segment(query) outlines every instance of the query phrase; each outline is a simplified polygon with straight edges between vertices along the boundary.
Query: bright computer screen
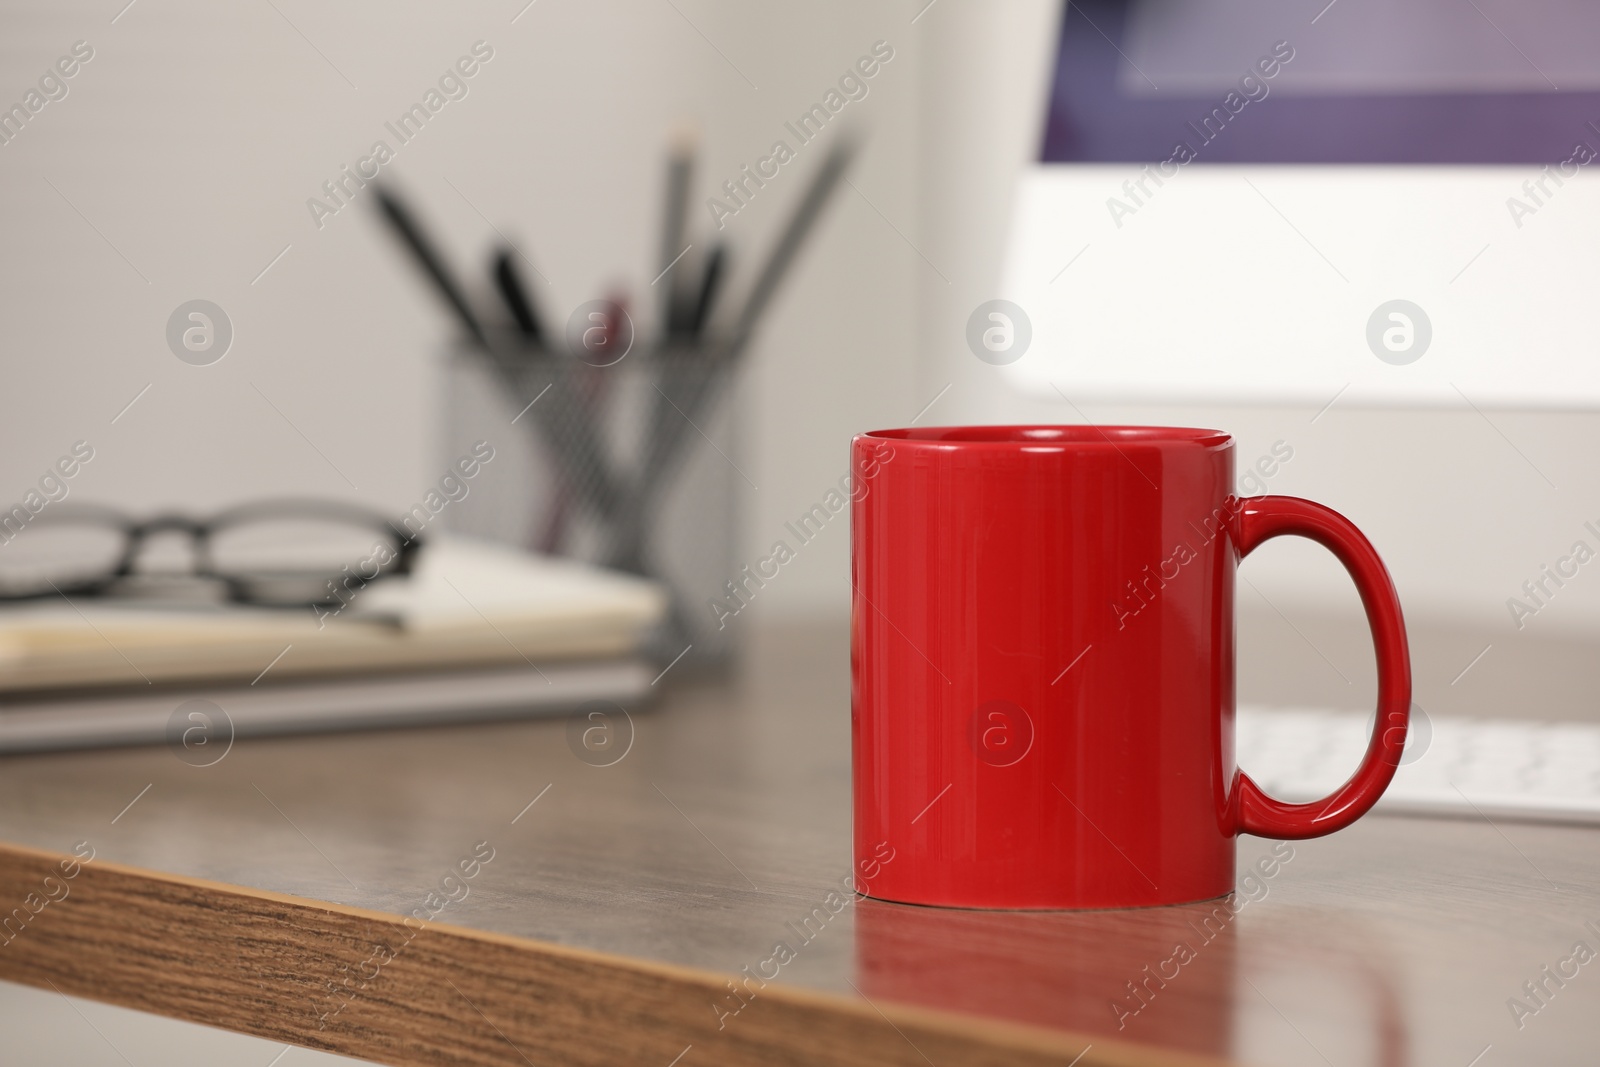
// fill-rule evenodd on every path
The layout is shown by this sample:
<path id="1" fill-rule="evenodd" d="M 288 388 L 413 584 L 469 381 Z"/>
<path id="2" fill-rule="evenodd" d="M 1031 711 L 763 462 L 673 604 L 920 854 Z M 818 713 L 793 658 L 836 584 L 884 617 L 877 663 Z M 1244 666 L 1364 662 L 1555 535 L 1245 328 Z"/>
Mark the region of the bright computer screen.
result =
<path id="1" fill-rule="evenodd" d="M 1590 167 L 1600 155 L 1600 6 L 1559 0 L 1344 0 L 1285 3 L 1268 0 L 1076 0 L 1064 10 L 1038 157 L 1017 192 L 1003 292 L 1031 318 L 1031 352 L 1009 371 L 1016 384 L 1041 395 L 1316 402 L 1337 393 L 1378 402 L 1588 407 L 1600 402 L 1586 309 L 1600 280 L 1593 250 L 1600 235 L 1600 191 Z"/>

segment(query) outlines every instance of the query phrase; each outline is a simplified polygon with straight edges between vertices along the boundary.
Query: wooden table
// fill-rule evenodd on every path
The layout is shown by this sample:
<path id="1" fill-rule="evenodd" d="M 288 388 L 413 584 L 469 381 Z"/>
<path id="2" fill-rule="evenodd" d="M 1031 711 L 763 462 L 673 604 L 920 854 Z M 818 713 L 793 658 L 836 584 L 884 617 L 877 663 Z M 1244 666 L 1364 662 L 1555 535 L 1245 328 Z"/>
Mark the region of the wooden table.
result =
<path id="1" fill-rule="evenodd" d="M 164 748 L 0 759 L 0 900 L 0 915 L 23 908 L 0 941 L 0 978 L 395 1065 L 834 1064 L 1381 1064 L 1594 1064 L 1600 1055 L 1600 964 L 1565 963 L 1579 940 L 1600 952 L 1600 833 L 1556 826 L 1373 817 L 1332 838 L 1295 844 L 1292 858 L 1253 883 L 1236 912 L 1218 905 L 1097 913 L 993 913 L 915 908 L 836 896 L 849 874 L 848 657 L 839 631 L 764 632 L 733 681 L 682 679 L 654 709 L 635 711 L 632 749 L 613 766 L 591 766 L 574 755 L 563 720 L 240 742 L 215 766 L 191 767 Z M 1240 872 L 1272 844 L 1244 839 Z M 79 841 L 93 860 L 61 866 Z M 1552 981 L 1543 966 L 1578 972 Z M 1545 982 L 1538 1001 L 1523 986 Z"/>

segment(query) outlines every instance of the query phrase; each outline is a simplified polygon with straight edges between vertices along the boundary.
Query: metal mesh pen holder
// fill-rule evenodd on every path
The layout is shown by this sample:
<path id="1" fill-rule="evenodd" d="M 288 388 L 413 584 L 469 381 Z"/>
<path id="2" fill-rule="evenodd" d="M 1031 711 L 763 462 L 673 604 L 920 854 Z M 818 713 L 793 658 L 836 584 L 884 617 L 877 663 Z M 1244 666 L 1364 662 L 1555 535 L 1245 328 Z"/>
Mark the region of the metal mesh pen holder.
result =
<path id="1" fill-rule="evenodd" d="M 493 356 L 479 348 L 456 348 L 448 361 L 450 455 L 483 439 L 498 451 L 483 492 L 465 498 L 452 522 L 452 529 L 650 577 L 662 583 L 670 598 L 669 616 L 652 638 L 649 651 L 664 662 L 689 649 L 680 665 L 721 663 L 730 657 L 737 626 L 711 609 L 735 571 L 738 493 L 743 477 L 730 459 L 735 422 L 724 397 L 730 363 L 707 347 L 676 345 L 630 354 L 611 366 L 594 366 L 564 353 L 499 344 Z"/>

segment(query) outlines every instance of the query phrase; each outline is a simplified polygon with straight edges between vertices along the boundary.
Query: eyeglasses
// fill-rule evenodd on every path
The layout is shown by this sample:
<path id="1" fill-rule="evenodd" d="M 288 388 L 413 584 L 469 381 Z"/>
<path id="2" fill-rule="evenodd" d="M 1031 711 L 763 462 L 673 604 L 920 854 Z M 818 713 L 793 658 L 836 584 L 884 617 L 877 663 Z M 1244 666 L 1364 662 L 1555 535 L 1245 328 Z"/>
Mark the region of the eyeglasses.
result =
<path id="1" fill-rule="evenodd" d="M 231 601 L 262 606 L 295 607 L 343 602 L 371 581 L 410 573 L 423 541 L 378 513 L 333 501 L 282 499 L 243 504 L 202 520 L 170 512 L 139 521 L 110 508 L 71 504 L 48 504 L 36 515 L 19 508 L 0 516 L 0 601 L 23 601 L 59 595 L 82 596 L 162 595 L 200 583 L 218 586 Z M 171 536 L 187 541 L 188 553 L 173 558 Z"/>

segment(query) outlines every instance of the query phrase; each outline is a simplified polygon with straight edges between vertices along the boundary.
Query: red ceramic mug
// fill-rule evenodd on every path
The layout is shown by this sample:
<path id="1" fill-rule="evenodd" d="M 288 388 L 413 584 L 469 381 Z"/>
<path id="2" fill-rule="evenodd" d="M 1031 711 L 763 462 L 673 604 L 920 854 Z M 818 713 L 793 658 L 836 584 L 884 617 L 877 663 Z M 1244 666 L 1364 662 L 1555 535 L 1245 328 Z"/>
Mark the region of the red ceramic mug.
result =
<path id="1" fill-rule="evenodd" d="M 1326 507 L 1296 497 L 1235 497 L 1233 439 L 1217 430 L 1154 427 L 997 426 L 888 430 L 859 435 L 853 441 L 852 608 L 854 832 L 857 861 L 894 854 L 861 889 L 875 898 L 919 904 L 1001 908 L 1093 908 L 1167 904 L 1217 898 L 1233 889 L 1235 836 L 1299 839 L 1332 833 L 1364 815 L 1389 784 L 1404 747 L 1411 688 L 1406 636 L 1394 584 L 1370 543 L 1349 521 Z M 1313 804 L 1288 804 L 1270 797 L 1234 765 L 1234 591 L 1236 563 L 1263 541 L 1282 534 L 1304 535 L 1327 547 L 1349 570 L 1365 607 L 1377 650 L 1378 716 L 1361 766 L 1334 794 Z"/>

